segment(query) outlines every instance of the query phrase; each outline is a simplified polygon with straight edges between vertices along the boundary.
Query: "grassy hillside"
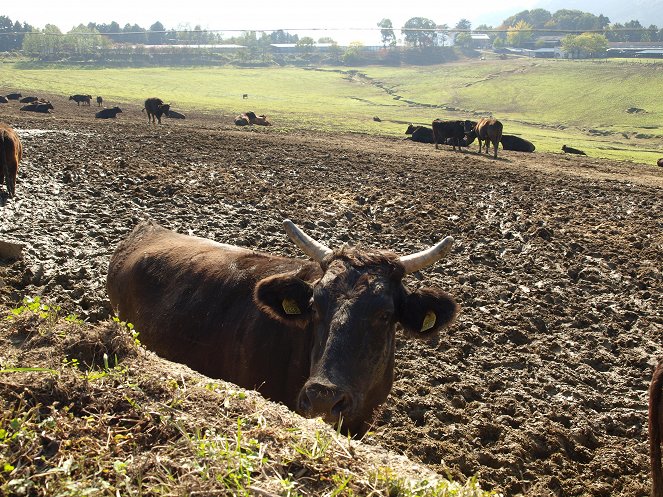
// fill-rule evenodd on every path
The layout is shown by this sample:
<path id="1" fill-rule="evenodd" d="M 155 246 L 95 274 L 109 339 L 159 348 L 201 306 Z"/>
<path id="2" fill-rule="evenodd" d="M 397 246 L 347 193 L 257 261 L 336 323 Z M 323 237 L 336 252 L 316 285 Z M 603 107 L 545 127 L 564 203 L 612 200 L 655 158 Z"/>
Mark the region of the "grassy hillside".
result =
<path id="1" fill-rule="evenodd" d="M 663 102 L 658 98 L 662 87 L 663 64 L 626 61 L 578 61 L 514 59 L 473 61 L 428 67 L 365 67 L 355 71 L 331 69 L 311 70 L 296 68 L 202 68 L 82 69 L 54 66 L 30 68 L 9 64 L 0 66 L 0 94 L 17 90 L 25 94 L 42 92 L 62 94 L 85 93 L 102 95 L 109 105 L 140 104 L 148 96 L 160 96 L 179 109 L 233 114 L 249 110 L 269 115 L 280 129 L 293 130 L 301 128 L 402 136 L 407 122 L 428 124 L 435 118 L 471 118 L 491 114 L 505 122 L 505 133 L 522 135 L 534 142 L 539 151 L 558 151 L 564 143 L 585 150 L 589 155 L 654 164 L 663 153 L 662 140 Z M 250 94 L 248 100 L 241 99 L 244 93 Z M 374 116 L 379 116 L 382 122 L 373 121 Z M 633 113 L 628 109 L 643 109 Z"/>

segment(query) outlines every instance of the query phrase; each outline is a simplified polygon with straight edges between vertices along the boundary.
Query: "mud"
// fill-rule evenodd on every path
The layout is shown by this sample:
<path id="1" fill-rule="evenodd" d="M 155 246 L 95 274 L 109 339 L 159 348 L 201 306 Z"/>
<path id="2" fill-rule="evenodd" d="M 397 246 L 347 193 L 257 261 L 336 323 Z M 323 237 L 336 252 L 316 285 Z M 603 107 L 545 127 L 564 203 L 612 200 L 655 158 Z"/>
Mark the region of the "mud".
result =
<path id="1" fill-rule="evenodd" d="M 646 424 L 647 389 L 654 363 L 663 353 L 663 314 L 660 307 L 663 284 L 663 170 L 652 166 L 557 154 L 502 152 L 498 160 L 476 154 L 476 147 L 461 153 L 402 140 L 351 134 L 282 133 L 276 119 L 272 128 L 235 128 L 230 115 L 211 116 L 187 112 L 187 118 L 151 127 L 138 107 L 126 107 L 116 120 L 94 120 L 95 107 L 84 108 L 52 95 L 55 114 L 25 116 L 13 102 L 0 107 L 0 119 L 17 128 L 26 148 L 14 199 L 7 199 L 4 187 L 0 198 L 0 239 L 25 243 L 23 261 L 0 261 L 0 300 L 11 307 L 26 296 L 39 296 L 92 322 L 107 319 L 111 311 L 104 287 L 108 260 L 117 242 L 141 219 L 149 216 L 172 229 L 272 253 L 301 256 L 282 232 L 281 221 L 288 216 L 327 245 L 356 244 L 407 253 L 422 249 L 450 234 L 457 240 L 449 258 L 408 278 L 408 286 L 440 285 L 454 295 L 463 308 L 456 323 L 444 334 L 428 341 L 398 340 L 396 383 L 368 438 L 457 479 L 477 474 L 484 486 L 512 495 L 645 496 L 649 488 Z"/>

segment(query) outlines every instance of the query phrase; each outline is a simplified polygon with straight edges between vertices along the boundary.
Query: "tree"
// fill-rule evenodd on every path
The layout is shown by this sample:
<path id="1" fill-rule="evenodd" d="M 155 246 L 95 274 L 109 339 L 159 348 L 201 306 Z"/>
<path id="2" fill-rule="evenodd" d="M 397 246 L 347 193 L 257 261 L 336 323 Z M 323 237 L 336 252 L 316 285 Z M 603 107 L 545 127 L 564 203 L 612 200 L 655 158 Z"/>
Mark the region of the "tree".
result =
<path id="1" fill-rule="evenodd" d="M 420 17 L 416 17 L 410 19 L 406 22 L 401 30 L 404 34 L 405 42 L 416 47 L 427 47 L 435 45 L 436 35 L 436 26 L 435 22 L 429 19 Z"/>
<path id="2" fill-rule="evenodd" d="M 532 26 L 524 21 L 519 21 L 516 25 L 510 28 L 507 33 L 507 45 L 515 47 L 521 47 L 532 39 L 533 34 L 532 30 Z"/>
<path id="3" fill-rule="evenodd" d="M 565 36 L 562 40 L 562 49 L 574 57 L 586 56 L 593 57 L 600 55 L 605 54 L 608 46 L 608 41 L 605 35 L 594 33 L 586 33 L 588 32 L 577 35 L 571 35 Z"/>
<path id="4" fill-rule="evenodd" d="M 147 36 L 148 43 L 152 45 L 161 45 L 166 43 L 166 36 L 165 29 L 162 23 L 157 21 L 149 28 Z"/>
<path id="5" fill-rule="evenodd" d="M 441 46 L 445 46 L 447 39 L 448 41 L 449 35 L 449 26 L 446 24 L 442 24 L 437 26 L 436 25 L 437 33 L 437 37 Z"/>
<path id="6" fill-rule="evenodd" d="M 392 21 L 389 19 L 384 18 L 376 25 L 381 28 L 381 34 L 382 42 L 384 47 L 389 46 L 396 46 L 396 37 L 394 33 Z"/>
<path id="7" fill-rule="evenodd" d="M 315 46 L 315 41 L 312 37 L 304 36 L 296 44 L 297 48 L 302 52 L 306 54 L 311 54 Z"/>
<path id="8" fill-rule="evenodd" d="M 455 27 L 456 30 L 460 30 L 469 31 L 471 28 L 471 23 L 469 20 L 462 18 L 464 19 L 459 20 Z"/>
<path id="9" fill-rule="evenodd" d="M 470 33 L 468 32 L 459 32 L 455 37 L 455 44 L 461 47 L 466 48 L 471 48 L 472 44 L 472 38 Z"/>

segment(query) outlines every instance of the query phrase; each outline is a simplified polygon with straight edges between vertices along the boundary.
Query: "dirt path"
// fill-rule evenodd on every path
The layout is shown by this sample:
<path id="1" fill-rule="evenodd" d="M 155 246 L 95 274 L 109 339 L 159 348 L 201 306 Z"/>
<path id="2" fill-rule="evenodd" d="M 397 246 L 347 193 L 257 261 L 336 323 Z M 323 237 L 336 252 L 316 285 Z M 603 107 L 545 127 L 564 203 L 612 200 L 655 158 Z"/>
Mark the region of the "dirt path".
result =
<path id="1" fill-rule="evenodd" d="M 199 115 L 183 121 L 167 121 L 160 127 L 148 126 L 139 108 L 128 108 L 115 120 L 94 120 L 93 111 L 54 97 L 55 115 L 25 115 L 13 103 L 0 107 L 0 119 L 18 128 L 26 148 L 15 199 L 0 198 L 0 238 L 26 243 L 25 260 L 0 264 L 0 300 L 11 306 L 26 296 L 40 295 L 92 321 L 108 318 L 110 310 L 104 288 L 107 263 L 117 241 L 146 215 L 171 228 L 269 252 L 300 256 L 281 230 L 281 220 L 289 216 L 326 244 L 361 244 L 405 253 L 420 249 L 450 233 L 457 241 L 450 258 L 409 279 L 409 286 L 441 285 L 456 297 L 463 309 L 457 322 L 446 334 L 428 342 L 399 340 L 395 389 L 377 418 L 372 440 L 458 478 L 478 474 L 484 485 L 512 495 L 647 495 L 648 479 L 646 436 L 647 388 L 654 362 L 663 352 L 663 320 L 660 297 L 663 286 L 663 168 L 555 154 L 501 152 L 499 160 L 398 140 L 355 135 L 282 134 L 278 129 L 237 129 L 227 120 Z"/>

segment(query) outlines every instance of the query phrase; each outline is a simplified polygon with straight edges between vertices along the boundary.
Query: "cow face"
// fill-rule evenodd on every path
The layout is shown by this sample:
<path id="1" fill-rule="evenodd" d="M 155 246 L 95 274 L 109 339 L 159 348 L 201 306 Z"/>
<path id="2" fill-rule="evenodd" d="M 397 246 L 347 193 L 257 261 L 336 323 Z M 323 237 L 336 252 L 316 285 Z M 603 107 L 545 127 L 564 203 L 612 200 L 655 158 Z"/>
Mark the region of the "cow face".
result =
<path id="1" fill-rule="evenodd" d="M 387 397 L 393 381 L 396 324 L 400 323 L 407 334 L 420 337 L 432 334 L 451 322 L 456 312 L 456 305 L 452 298 L 440 290 L 430 289 L 409 292 L 401 282 L 406 270 L 394 254 L 374 252 L 369 253 L 347 248 L 335 252 L 322 262 L 323 276 L 312 283 L 299 278 L 296 274 L 278 275 L 267 278 L 258 283 L 255 294 L 256 301 L 261 309 L 275 319 L 300 327 L 303 333 L 312 333 L 313 343 L 310 358 L 310 375 L 301 389 L 297 403 L 297 411 L 308 417 L 319 417 L 352 433 L 363 433 L 367 428 L 374 411 Z"/>

